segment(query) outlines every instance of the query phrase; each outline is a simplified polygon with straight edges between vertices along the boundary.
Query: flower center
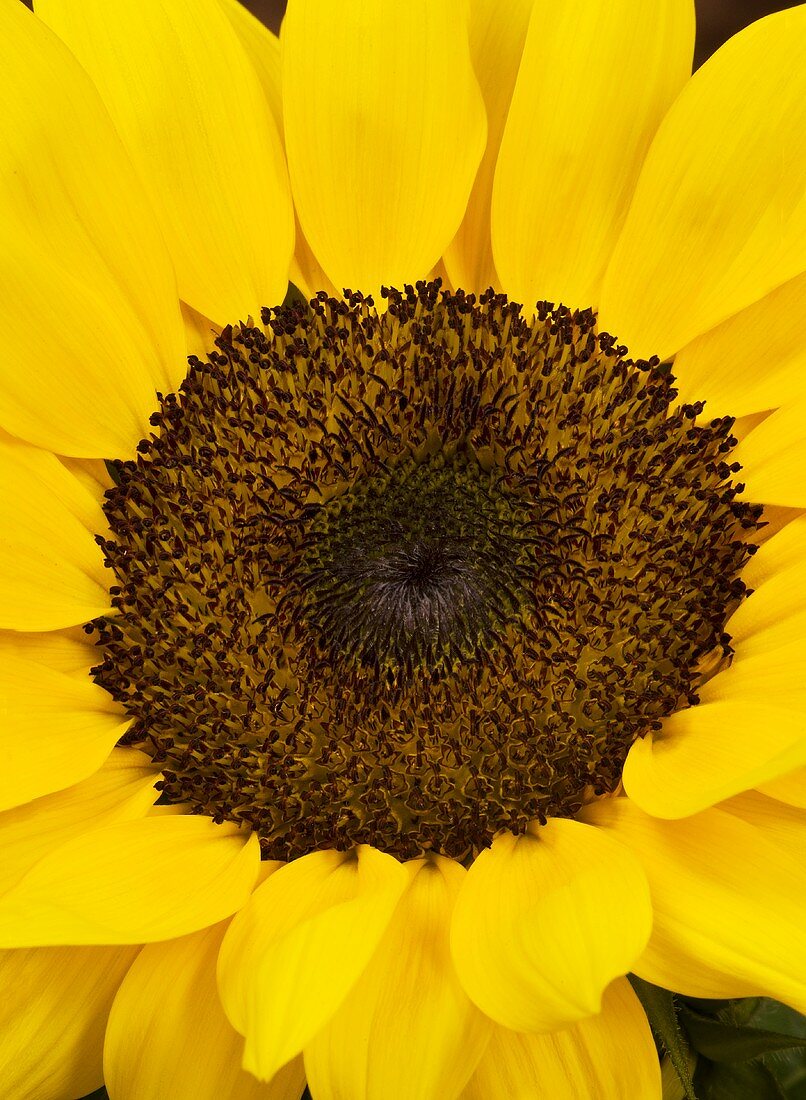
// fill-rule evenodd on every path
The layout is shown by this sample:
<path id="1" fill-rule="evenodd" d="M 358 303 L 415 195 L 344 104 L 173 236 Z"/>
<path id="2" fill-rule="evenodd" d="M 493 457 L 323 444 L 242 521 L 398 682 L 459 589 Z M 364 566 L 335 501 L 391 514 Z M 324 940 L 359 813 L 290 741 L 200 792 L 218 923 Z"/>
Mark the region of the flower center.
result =
<path id="1" fill-rule="evenodd" d="M 681 706 L 696 705 L 698 685 L 732 653 L 724 623 L 746 593 L 740 574 L 761 509 L 741 502 L 730 480 L 731 419 L 696 424 L 702 406 L 676 406 L 672 376 L 655 361 L 633 363 L 609 335 L 596 333 L 594 314 L 540 306 L 533 322 L 503 296 L 450 294 L 431 283 L 389 292 L 384 313 L 360 295 L 265 311 L 262 325 L 225 329 L 207 363 L 193 359 L 179 394 L 166 397 L 135 460 L 118 463 L 118 483 L 105 504 L 112 535 L 102 543 L 117 581 L 111 592 L 117 615 L 96 621 L 104 656 L 95 677 L 135 718 L 127 738 L 161 764 L 165 800 L 256 829 L 266 857 L 290 859 L 317 848 L 370 843 L 404 859 L 430 849 L 464 859 L 505 828 L 521 831 L 532 820 L 575 813 L 586 799 L 615 790 L 631 743 Z"/>
<path id="2" fill-rule="evenodd" d="M 423 461 L 403 461 L 384 475 L 366 478 L 322 508 L 310 525 L 300 570 L 307 593 L 300 622 L 311 627 L 332 661 L 364 666 L 357 676 L 382 681 L 389 688 L 426 670 L 429 676 L 447 673 L 461 661 L 475 659 L 527 603 L 534 555 L 528 555 L 529 509 L 504 491 L 496 472 L 486 472 L 462 451 L 451 455 L 442 450 Z"/>

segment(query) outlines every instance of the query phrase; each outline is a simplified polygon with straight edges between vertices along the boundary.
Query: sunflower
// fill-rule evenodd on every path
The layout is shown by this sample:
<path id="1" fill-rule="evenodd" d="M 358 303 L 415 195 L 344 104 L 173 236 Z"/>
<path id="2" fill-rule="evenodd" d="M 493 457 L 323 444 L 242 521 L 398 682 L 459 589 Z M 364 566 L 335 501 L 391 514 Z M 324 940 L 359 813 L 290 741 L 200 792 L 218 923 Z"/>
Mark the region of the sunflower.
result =
<path id="1" fill-rule="evenodd" d="M 7 716 L 1 736 L 0 1079 L 5 1099 L 70 1100 L 106 1082 L 112 1100 L 298 1100 L 307 1082 L 315 1100 L 659 1097 L 661 1076 L 649 1026 L 626 973 L 698 998 L 767 995 L 806 1009 L 801 848 L 806 824 L 803 656 L 806 591 L 806 418 L 802 327 L 806 290 L 806 6 L 770 16 L 740 33 L 690 79 L 695 20 L 691 0 L 449 3 L 291 0 L 279 42 L 233 0 L 37 0 L 35 15 L 9 0 L 0 5 L 3 382 L 0 398 L 0 643 Z"/>

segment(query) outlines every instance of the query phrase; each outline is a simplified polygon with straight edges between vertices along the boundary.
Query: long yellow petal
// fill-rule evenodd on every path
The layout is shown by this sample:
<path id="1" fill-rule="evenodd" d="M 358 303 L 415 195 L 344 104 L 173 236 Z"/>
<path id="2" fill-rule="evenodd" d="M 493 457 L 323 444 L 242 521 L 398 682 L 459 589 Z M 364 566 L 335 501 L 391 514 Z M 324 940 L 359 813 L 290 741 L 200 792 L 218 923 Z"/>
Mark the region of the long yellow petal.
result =
<path id="1" fill-rule="evenodd" d="M 664 818 L 686 817 L 750 787 L 765 783 L 806 763 L 806 700 L 801 687 L 804 650 L 802 643 L 752 658 L 739 658 L 733 667 L 717 675 L 700 691 L 700 705 L 677 712 L 664 721 L 660 735 L 649 734 L 631 746 L 622 777 L 627 795 L 646 811 Z"/>
<path id="2" fill-rule="evenodd" d="M 752 597 L 744 601 L 729 621 L 729 631 L 734 639 L 739 633 L 737 625 L 747 610 L 766 602 L 771 580 L 777 584 L 780 577 L 789 573 L 792 568 L 806 565 L 806 514 L 794 518 L 765 541 L 759 551 L 747 562 L 742 571 L 742 577 L 750 589 L 754 590 Z M 798 603 L 806 604 L 806 593 L 797 590 L 791 594 Z M 740 636 L 745 639 L 753 630 L 743 629 Z M 757 592 L 763 588 L 765 595 L 760 601 Z M 755 617 L 755 611 L 751 610 L 751 617 Z M 794 577 L 790 577 L 790 587 Z"/>
<path id="3" fill-rule="evenodd" d="M 3 765 L 0 775 L 0 810 L 20 805 L 40 796 L 61 790 L 86 778 L 101 766 L 130 723 L 130 719 L 101 687 L 94 684 L 87 673 L 64 673 L 37 662 L 7 654 L 0 669 L 0 698 L 4 720 L 0 728 L 0 755 Z"/>
<path id="4" fill-rule="evenodd" d="M 213 924 L 236 911 L 248 898 L 259 869 L 259 843 L 254 835 L 247 837 L 230 825 L 218 826 L 201 816 L 167 816 L 117 823 L 79 835 L 43 857 L 12 889 L 0 897 L 0 946 L 16 947 L 66 943 L 85 944 L 145 943 L 172 938 Z"/>
<path id="5" fill-rule="evenodd" d="M 768 796 L 786 804 L 806 810 L 806 766 L 780 776 L 764 784 L 759 785 L 759 789 Z"/>
<path id="6" fill-rule="evenodd" d="M 186 341 L 186 350 L 188 356 L 194 355 L 206 363 L 208 353 L 214 349 L 215 338 L 220 334 L 221 327 L 183 303 L 182 312 Z"/>
<path id="7" fill-rule="evenodd" d="M 757 791 L 748 791 L 722 803 L 720 809 L 733 814 L 754 827 L 768 840 L 776 844 L 791 857 L 796 860 L 800 860 L 806 850 L 806 809 L 783 804 L 775 799 Z"/>
<path id="8" fill-rule="evenodd" d="M 538 1097 L 559 1100 L 661 1100 L 661 1078 L 656 1050 L 645 1014 L 626 979 L 617 979 L 605 990 L 601 1013 L 566 1029 L 546 1034 L 525 1034 L 496 1027 L 486 1053 L 468 1087 L 461 1095 L 461 1100 L 534 1100 Z"/>
<path id="9" fill-rule="evenodd" d="M 269 1085 L 262 1083 L 241 1069 L 241 1038 L 226 1019 L 219 1000 L 216 982 L 216 959 L 228 922 L 167 942 L 146 945 L 127 974 L 115 998 L 107 1028 L 104 1052 L 105 1084 L 113 1100 L 299 1100 L 305 1084 L 301 1057 L 286 1066 Z"/>
<path id="10" fill-rule="evenodd" d="M 3 335 L 0 423 L 16 435 L 66 455 L 108 457 L 127 455 L 146 431 L 158 390 L 174 388 L 183 370 L 181 327 L 174 275 L 143 191 L 94 87 L 66 48 L 21 3 L 0 5 L 0 86 L 4 108 L 0 139 L 0 313 Z"/>
<path id="11" fill-rule="evenodd" d="M 0 867 L 0 895 L 8 890 L 43 857 L 78 835 L 119 821 L 134 820 L 145 817 L 158 796 L 153 786 L 157 776 L 155 767 L 144 754 L 129 748 L 116 748 L 97 772 L 75 785 L 0 813 L 0 847 L 4 853 Z"/>
<path id="12" fill-rule="evenodd" d="M 102 1058 L 105 1026 L 115 992 L 140 948 L 126 947 L 47 947 L 24 950 L 0 950 L 0 1052 L 0 1078 L 3 1100 L 56 1100 L 83 1096 L 103 1085 Z"/>
<path id="13" fill-rule="evenodd" d="M 399 1094 L 404 1081 L 407 1094 L 420 1100 L 437 1100 L 458 1096 L 486 1048 L 491 1022 L 472 1004 L 457 979 L 451 959 L 449 938 L 452 908 L 466 872 L 452 860 L 436 857 L 406 864 L 409 882 L 379 947 L 356 986 L 324 1028 L 305 1047 L 305 1065 L 311 1090 L 318 1100 L 386 1100 Z"/>
<path id="14" fill-rule="evenodd" d="M 219 988 L 224 1009 L 232 1025 L 246 1038 L 243 1066 L 262 1080 L 269 1080 L 281 1067 L 296 1056 L 336 1011 L 365 968 L 384 931 L 408 879 L 401 865 L 391 857 L 364 846 L 349 854 L 330 850 L 313 853 L 275 871 L 255 892 L 247 905 L 235 918 L 225 938 L 219 960 Z"/>
<path id="15" fill-rule="evenodd" d="M 51 630 L 83 623 L 110 610 L 109 579 L 95 535 L 106 530 L 106 521 L 98 502 L 55 456 L 12 439 L 0 432 L 0 514 L 4 518 L 0 530 L 0 627 L 21 630 Z"/>
<path id="16" fill-rule="evenodd" d="M 806 344 L 803 339 L 803 318 L 806 313 L 806 274 L 801 274 L 685 346 L 676 356 L 673 369 L 682 401 L 705 400 L 707 417 L 738 416 L 773 409 L 806 397 Z"/>
<path id="17" fill-rule="evenodd" d="M 745 497 L 759 503 L 806 509 L 806 399 L 788 404 L 774 412 L 742 439 L 730 458 L 742 464 L 740 478 L 746 485 Z"/>
<path id="18" fill-rule="evenodd" d="M 234 322 L 284 299 L 293 244 L 293 221 L 287 173 L 280 138 L 256 76 L 229 21 L 216 0 L 142 0 L 134 6 L 127 0 L 87 0 L 78 5 L 67 0 L 37 0 L 36 11 L 65 41 L 94 80 L 147 189 L 175 265 L 181 299 L 218 323 Z"/>
<path id="19" fill-rule="evenodd" d="M 540 298 L 583 308 L 597 303 L 605 268 L 623 223 L 643 160 L 658 125 L 690 74 L 694 42 L 694 0 L 666 0 L 638 5 L 632 0 L 561 0 L 550 5 L 535 3 L 498 158 L 492 197 L 492 242 L 496 269 L 507 295 L 531 308 Z"/>
<path id="20" fill-rule="evenodd" d="M 801 137 L 806 126 L 806 6 L 800 5 L 754 23 L 731 39 L 694 75 L 666 116 L 648 153 L 623 230 L 607 272 L 600 303 L 600 324 L 627 345 L 633 355 L 666 357 L 806 269 L 806 155 Z"/>
<path id="21" fill-rule="evenodd" d="M 648 939 L 651 923 L 648 889 L 640 867 L 631 854 L 602 833 L 574 820 L 550 819 L 544 827 L 534 826 L 521 837 L 503 833 L 472 864 L 456 903 L 452 932 L 452 949 L 457 972 L 467 992 L 482 1010 L 503 1026 L 522 1031 L 546 1031 L 571 1024 L 600 1011 L 603 991 L 612 980 L 628 971 Z"/>
<path id="22" fill-rule="evenodd" d="M 478 169 L 462 224 L 442 258 L 452 284 L 469 292 L 480 292 L 491 286 L 501 289 L 493 261 L 490 221 L 493 182 L 501 141 L 520 62 L 534 0 L 470 0 L 470 49 L 474 67 L 480 86 L 487 114 L 487 144 Z"/>
<path id="23" fill-rule="evenodd" d="M 667 718 L 659 735 L 649 735 L 632 747 L 624 768 L 624 783 L 628 794 L 645 810 L 662 817 L 679 817 L 694 813 L 749 788 L 772 781 L 806 761 L 806 700 L 800 687 L 806 650 L 806 516 L 789 523 L 764 543 L 741 574 L 751 591 L 725 625 L 735 652 L 730 668 L 718 673 L 700 692 L 700 704 Z"/>
<path id="24" fill-rule="evenodd" d="M 781 649 L 796 660 L 798 647 L 804 650 L 803 640 L 806 633 L 806 517 L 799 517 L 767 540 L 743 570 L 742 577 L 752 591 L 729 619 L 726 626 L 736 653 L 736 665 L 741 669 L 740 661 L 751 658 L 768 658 L 777 662 L 776 652 Z"/>
<path id="25" fill-rule="evenodd" d="M 239 0 L 218 0 L 253 67 L 258 77 L 280 138 L 283 136 L 283 115 L 281 81 L 280 41 L 278 37 L 268 28 Z"/>
<path id="26" fill-rule="evenodd" d="M 110 475 L 105 460 L 98 458 L 71 458 L 63 456 L 59 456 L 62 463 L 92 495 L 102 506 L 105 492 L 113 486 L 114 482 Z"/>
<path id="27" fill-rule="evenodd" d="M 69 674 L 87 675 L 91 667 L 98 662 L 99 651 L 80 627 L 57 631 L 28 633 L 11 630 L 0 630 L 0 667 L 7 658 L 19 658 L 45 665 L 56 671 Z"/>
<path id="28" fill-rule="evenodd" d="M 290 0 L 281 35 L 285 141 L 296 208 L 302 229 L 324 270 L 335 285 L 376 293 L 381 284 L 398 285 L 427 276 L 459 227 L 484 145 L 486 127 L 483 104 L 469 56 L 466 5 L 456 0 L 415 0 L 402 6 L 389 0 L 346 0 L 338 4 L 322 4 L 315 0 Z"/>
<path id="29" fill-rule="evenodd" d="M 258 76 L 281 139 L 284 139 L 284 128 L 282 94 L 281 52 L 279 39 L 237 0 L 219 0 L 231 23 Z M 304 235 L 297 219 L 295 217 L 295 248 L 290 270 L 290 280 L 309 298 L 321 289 L 334 296 L 337 292 L 317 261 Z"/>
<path id="30" fill-rule="evenodd" d="M 768 995 L 802 1010 L 806 1007 L 806 939 L 803 935 L 803 899 L 806 894 L 806 873 L 801 859 L 792 859 L 759 829 L 716 807 L 680 821 L 665 821 L 647 815 L 626 797 L 593 802 L 583 810 L 584 819 L 604 829 L 632 850 L 644 867 L 650 886 L 654 916 L 652 936 L 644 953 L 632 969 L 646 980 L 689 996 L 712 998 Z"/>

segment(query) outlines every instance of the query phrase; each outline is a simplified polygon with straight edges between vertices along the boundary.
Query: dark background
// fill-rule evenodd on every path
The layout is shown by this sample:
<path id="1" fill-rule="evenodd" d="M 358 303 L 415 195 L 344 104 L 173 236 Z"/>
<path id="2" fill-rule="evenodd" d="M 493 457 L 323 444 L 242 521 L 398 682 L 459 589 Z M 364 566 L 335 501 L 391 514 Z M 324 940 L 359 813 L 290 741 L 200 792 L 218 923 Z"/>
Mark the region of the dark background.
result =
<path id="1" fill-rule="evenodd" d="M 731 35 L 754 20 L 774 11 L 796 6 L 796 3 L 785 0 L 696 0 L 697 20 L 698 29 L 695 62 L 697 67 Z M 245 0 L 246 6 L 274 31 L 278 30 L 286 4 L 284 0 Z"/>

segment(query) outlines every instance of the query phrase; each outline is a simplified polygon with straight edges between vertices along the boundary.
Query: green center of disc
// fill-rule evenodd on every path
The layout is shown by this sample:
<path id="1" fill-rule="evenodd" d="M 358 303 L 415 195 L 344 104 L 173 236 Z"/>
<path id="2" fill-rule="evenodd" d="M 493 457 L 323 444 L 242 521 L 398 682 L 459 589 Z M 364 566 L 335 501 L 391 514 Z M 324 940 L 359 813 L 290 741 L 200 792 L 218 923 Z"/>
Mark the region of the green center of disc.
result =
<path id="1" fill-rule="evenodd" d="M 496 472 L 485 472 L 478 462 L 459 451 L 450 456 L 442 452 L 423 460 L 404 462 L 385 475 L 363 480 L 322 507 L 310 524 L 300 571 L 306 592 L 304 615 L 335 662 L 358 663 L 386 675 L 390 683 L 408 679 L 419 669 L 430 675 L 443 674 L 462 660 L 474 659 L 500 635 L 504 625 L 523 615 L 529 604 L 530 554 L 528 509 L 502 490 Z"/>

